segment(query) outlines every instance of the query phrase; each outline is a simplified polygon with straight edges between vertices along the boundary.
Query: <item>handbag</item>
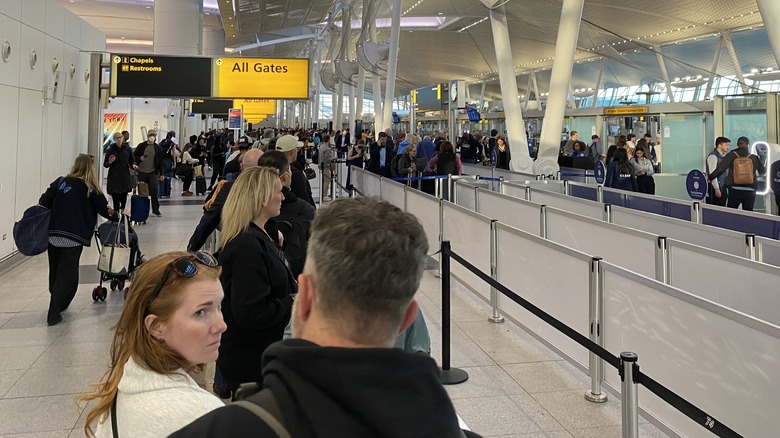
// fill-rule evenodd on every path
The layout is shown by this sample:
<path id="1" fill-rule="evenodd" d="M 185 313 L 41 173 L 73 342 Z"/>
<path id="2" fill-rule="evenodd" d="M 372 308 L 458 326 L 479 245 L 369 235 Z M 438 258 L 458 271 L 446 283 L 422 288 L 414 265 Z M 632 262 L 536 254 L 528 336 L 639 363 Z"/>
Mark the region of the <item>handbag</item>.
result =
<path id="1" fill-rule="evenodd" d="M 150 196 L 148 183 L 141 181 L 140 181 L 137 186 L 137 195 L 143 197 L 148 197 Z"/>
<path id="2" fill-rule="evenodd" d="M 317 176 L 315 170 L 313 169 L 307 164 L 307 165 L 303 170 L 305 175 L 307 179 L 311 180 L 316 178 Z"/>
<path id="3" fill-rule="evenodd" d="M 32 256 L 40 254 L 47 250 L 49 241 L 49 226 L 51 213 L 50 209 L 40 205 L 36 205 L 27 209 L 20 220 L 13 225 L 13 235 L 16 246 L 19 252 L 26 256 Z"/>
<path id="4" fill-rule="evenodd" d="M 125 236 L 129 236 L 129 227 L 128 223 L 129 219 L 126 215 L 121 215 L 121 219 L 117 223 L 117 227 L 115 235 L 115 242 L 104 245 L 101 250 L 98 262 L 98 270 L 104 273 L 112 275 L 125 276 L 129 275 L 129 269 L 131 252 L 131 248 L 127 245 L 122 244 L 120 239 L 121 235 L 121 227 L 124 223 L 125 231 Z"/>
<path id="5" fill-rule="evenodd" d="M 175 172 L 176 176 L 183 177 L 185 177 L 192 174 L 192 165 L 188 163 L 179 163 L 176 168 Z"/>

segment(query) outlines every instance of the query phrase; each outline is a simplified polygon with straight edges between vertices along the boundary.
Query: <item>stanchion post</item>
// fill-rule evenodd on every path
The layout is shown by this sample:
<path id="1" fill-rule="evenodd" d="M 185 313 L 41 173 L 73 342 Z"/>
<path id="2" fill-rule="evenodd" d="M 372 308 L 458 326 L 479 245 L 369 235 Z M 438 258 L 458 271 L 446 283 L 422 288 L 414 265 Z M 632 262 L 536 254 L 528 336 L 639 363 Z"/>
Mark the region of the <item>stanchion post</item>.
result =
<path id="1" fill-rule="evenodd" d="M 660 236 L 657 238 L 656 253 L 656 259 L 655 279 L 660 282 L 667 284 L 670 284 L 669 254 L 667 238 L 666 236 Z"/>
<path id="2" fill-rule="evenodd" d="M 497 219 L 491 219 L 490 258 L 491 279 L 497 280 L 498 243 Z M 504 323 L 504 318 L 500 313 L 500 294 L 498 290 L 491 285 L 490 292 L 490 300 L 492 311 L 492 315 L 487 319 L 493 323 Z"/>
<path id="3" fill-rule="evenodd" d="M 435 195 L 438 199 L 442 199 L 441 178 L 436 178 L 434 179 L 435 189 Z"/>
<path id="4" fill-rule="evenodd" d="M 451 181 L 448 198 L 449 201 L 455 204 L 457 204 L 457 180 L 449 180 Z"/>
<path id="5" fill-rule="evenodd" d="M 702 215 L 701 206 L 700 202 L 696 201 L 695 200 L 692 204 L 691 217 L 692 222 L 700 224 L 702 223 Z"/>
<path id="6" fill-rule="evenodd" d="M 638 409 L 638 391 L 635 372 L 640 368 L 637 363 L 638 357 L 634 352 L 622 352 L 620 356 L 620 367 L 622 384 L 621 389 L 622 425 L 622 438 L 638 438 L 639 434 Z"/>
<path id="7" fill-rule="evenodd" d="M 547 205 L 540 205 L 540 237 L 546 239 L 548 234 L 547 215 Z"/>
<path id="8" fill-rule="evenodd" d="M 444 219 L 443 216 L 443 202 L 440 198 L 438 202 L 439 218 L 439 232 L 438 239 L 440 243 L 443 242 L 444 237 L 443 230 Z M 442 251 L 439 251 L 438 255 L 439 261 L 437 271 L 435 275 L 436 278 L 442 278 Z M 441 179 L 436 179 L 437 183 Z"/>
<path id="9" fill-rule="evenodd" d="M 594 256 L 591 260 L 590 272 L 589 305 L 590 327 L 589 336 L 590 340 L 603 347 L 603 337 L 602 333 L 604 308 L 603 307 L 604 281 L 603 268 L 601 264 L 602 258 Z M 591 351 L 589 354 L 589 369 L 591 380 L 591 387 L 590 391 L 585 393 L 586 400 L 597 403 L 602 403 L 608 401 L 607 393 L 602 391 L 602 385 L 604 378 L 604 362 L 598 355 Z"/>
<path id="10" fill-rule="evenodd" d="M 613 220 L 612 215 L 612 211 L 611 204 L 603 204 L 604 212 L 603 219 L 605 222 L 612 223 Z"/>
<path id="11" fill-rule="evenodd" d="M 602 185 L 598 185 L 597 188 L 597 202 L 602 203 L 603 203 L 604 195 L 603 191 L 604 187 Z"/>
<path id="12" fill-rule="evenodd" d="M 525 186 L 524 194 L 525 196 L 525 200 L 527 201 L 531 201 L 532 194 L 531 190 L 531 186 Z"/>
<path id="13" fill-rule="evenodd" d="M 755 261 L 760 261 L 761 257 L 756 243 L 756 235 L 751 233 L 746 234 L 746 255 L 748 259 Z"/>
<path id="14" fill-rule="evenodd" d="M 338 173 L 337 168 L 338 170 L 338 166 L 334 166 L 331 170 L 329 189 L 330 193 L 330 199 L 335 201 L 336 197 L 336 184 Z M 329 164 L 330 167 L 333 164 Z"/>
<path id="15" fill-rule="evenodd" d="M 563 193 L 567 195 L 570 195 L 569 181 L 567 180 L 563 180 Z"/>
<path id="16" fill-rule="evenodd" d="M 452 175 L 451 174 L 447 176 L 447 180 L 446 189 L 447 187 L 446 200 L 447 200 L 454 203 L 454 198 L 453 194 L 454 188 L 454 184 L 455 180 L 454 180 Z M 442 196 L 442 199 L 445 199 L 445 196 Z"/>
<path id="17" fill-rule="evenodd" d="M 319 205 L 323 207 L 324 197 L 324 171 L 323 173 L 320 169 L 319 176 Z"/>
<path id="18" fill-rule="evenodd" d="M 450 367 L 451 331 L 451 324 L 450 315 L 451 311 L 450 300 L 450 282 L 451 278 L 450 263 L 450 258 L 451 246 L 449 241 L 441 241 L 442 271 L 441 285 L 442 289 L 442 361 L 440 378 L 440 382 L 445 385 L 462 383 L 468 380 L 468 374 L 463 370 Z"/>

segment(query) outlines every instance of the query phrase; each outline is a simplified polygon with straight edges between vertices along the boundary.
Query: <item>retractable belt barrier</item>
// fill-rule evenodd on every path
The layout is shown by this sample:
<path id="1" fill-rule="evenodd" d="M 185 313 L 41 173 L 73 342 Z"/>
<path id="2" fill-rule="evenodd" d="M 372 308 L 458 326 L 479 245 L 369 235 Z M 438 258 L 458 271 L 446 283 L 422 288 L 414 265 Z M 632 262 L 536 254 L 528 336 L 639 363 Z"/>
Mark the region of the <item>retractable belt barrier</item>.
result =
<path id="1" fill-rule="evenodd" d="M 470 263 L 452 250 L 449 241 L 442 241 L 440 252 L 442 256 L 442 265 L 448 268 L 442 272 L 442 280 L 443 290 L 445 285 L 444 279 L 449 276 L 449 258 L 453 259 L 484 281 L 507 297 L 568 337 L 593 353 L 618 370 L 622 380 L 626 377 L 624 370 L 627 362 L 614 355 L 604 348 L 520 296 Z M 642 384 L 650 391 L 683 414 L 717 436 L 727 438 L 741 438 L 742 436 L 699 408 L 645 374 L 640 371 L 638 363 L 634 362 L 632 367 L 633 371 L 629 377 L 635 384 Z M 442 354 L 443 359 L 442 368 L 446 370 L 450 370 L 449 358 L 450 354 L 449 330 L 445 333 L 443 329 Z M 443 305 L 443 328 L 450 326 L 449 305 L 445 310 Z M 449 291 L 442 290 L 443 296 L 449 296 Z M 624 423 L 626 421 L 624 408 Z M 449 288 L 449 280 L 446 284 Z M 636 407 L 633 410 L 635 416 Z"/>
<path id="2" fill-rule="evenodd" d="M 429 176 L 416 177 L 400 178 L 401 177 L 394 178 L 390 178 L 394 181 L 402 182 L 405 181 L 415 181 L 426 180 L 443 179 L 447 179 L 449 175 L 433 175 Z"/>
<path id="3" fill-rule="evenodd" d="M 591 178 L 595 177 L 595 173 L 584 173 L 580 174 L 576 173 L 562 173 L 558 176 L 565 177 L 580 177 Z"/>

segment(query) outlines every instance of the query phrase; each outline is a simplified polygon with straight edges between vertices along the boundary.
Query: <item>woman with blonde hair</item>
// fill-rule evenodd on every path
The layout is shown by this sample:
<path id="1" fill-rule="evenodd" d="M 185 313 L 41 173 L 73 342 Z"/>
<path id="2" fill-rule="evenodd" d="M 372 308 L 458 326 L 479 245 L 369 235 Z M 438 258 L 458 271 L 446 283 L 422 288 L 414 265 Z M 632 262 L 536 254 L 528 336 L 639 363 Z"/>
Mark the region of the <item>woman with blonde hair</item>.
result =
<path id="1" fill-rule="evenodd" d="M 275 236 L 269 236 L 264 229 L 265 222 L 279 215 L 283 198 L 281 181 L 277 170 L 264 167 L 255 167 L 243 170 L 232 187 L 222 211 L 221 248 L 220 260 L 223 270 L 221 280 L 225 295 L 222 306 L 228 328 L 223 337 L 217 365 L 230 390 L 234 392 L 241 383 L 261 381 L 261 357 L 266 348 L 272 343 L 280 340 L 291 315 L 293 296 L 297 291 L 297 285 L 283 252 L 275 242 Z"/>
<path id="2" fill-rule="evenodd" d="M 101 438 L 120 437 L 159 437 L 166 436 L 208 412 L 224 405 L 218 398 L 199 387 L 188 373 L 216 360 L 221 336 L 226 327 L 220 308 L 223 295 L 219 277 L 221 271 L 215 258 L 209 253 L 199 251 L 192 254 L 181 252 L 164 253 L 145 262 L 136 272 L 115 331 L 111 348 L 110 365 L 103 381 L 93 385 L 97 391 L 81 396 L 81 400 L 95 402 L 87 415 L 85 429 L 86 436 Z"/>
<path id="3" fill-rule="evenodd" d="M 80 154 L 76 159 L 70 173 L 53 181 L 39 200 L 39 204 L 51 210 L 48 251 L 50 303 L 47 316 L 47 325 L 55 325 L 62 321 L 61 312 L 67 309 L 75 296 L 79 281 L 79 260 L 84 246 L 90 246 L 98 214 L 110 220 L 114 213 L 103 193 L 94 172 L 94 159 L 91 155 Z"/>

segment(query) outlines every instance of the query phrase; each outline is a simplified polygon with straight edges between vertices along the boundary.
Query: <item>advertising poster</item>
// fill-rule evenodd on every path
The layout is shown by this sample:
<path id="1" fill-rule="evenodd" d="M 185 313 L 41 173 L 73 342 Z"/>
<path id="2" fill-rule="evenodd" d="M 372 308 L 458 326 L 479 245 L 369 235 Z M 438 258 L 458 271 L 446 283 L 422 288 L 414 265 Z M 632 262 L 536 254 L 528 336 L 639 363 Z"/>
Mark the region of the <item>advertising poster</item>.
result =
<path id="1" fill-rule="evenodd" d="M 116 132 L 121 132 L 128 129 L 127 118 L 127 113 L 104 113 L 104 123 L 103 146 L 104 149 L 113 139 L 112 134 Z"/>

